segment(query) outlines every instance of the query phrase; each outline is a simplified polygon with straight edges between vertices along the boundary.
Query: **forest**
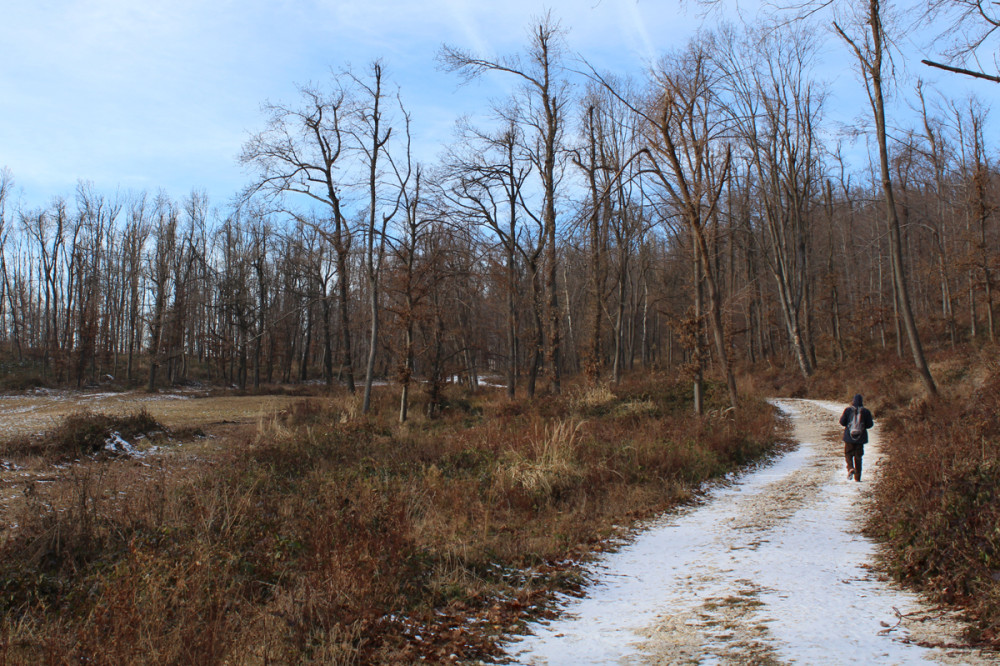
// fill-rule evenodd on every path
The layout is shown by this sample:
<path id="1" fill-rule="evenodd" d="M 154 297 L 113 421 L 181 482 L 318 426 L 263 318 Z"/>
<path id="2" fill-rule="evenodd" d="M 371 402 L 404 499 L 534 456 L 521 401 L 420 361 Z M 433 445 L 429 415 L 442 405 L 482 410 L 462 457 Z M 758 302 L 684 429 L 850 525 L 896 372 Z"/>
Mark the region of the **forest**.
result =
<path id="1" fill-rule="evenodd" d="M 240 157 L 253 179 L 231 202 L 211 202 L 198 190 L 177 201 L 160 192 L 100 192 L 83 179 L 75 192 L 41 207 L 24 207 L 14 196 L 16 175 L 5 169 L 0 187 L 0 339 L 9 387 L 41 384 L 86 386 L 108 381 L 149 388 L 194 382 L 250 388 L 296 382 L 337 383 L 369 395 L 374 382 L 424 385 L 433 395 L 446 381 L 503 383 L 508 393 L 558 392 L 565 374 L 616 382 L 632 368 L 680 368 L 698 388 L 706 371 L 724 379 L 735 407 L 734 366 L 789 362 L 806 378 L 823 362 L 842 363 L 860 348 L 883 348 L 913 362 L 929 393 L 936 391 L 921 346 L 996 339 L 994 282 L 998 268 L 997 173 L 988 108 L 973 96 L 952 100 L 917 82 L 910 115 L 887 119 L 883 89 L 895 84 L 885 71 L 883 43 L 861 19 L 841 32 L 872 102 L 853 138 L 871 147 L 867 164 L 847 164 L 844 134 L 824 119 L 825 84 L 815 78 L 814 33 L 801 25 L 708 31 L 659 61 L 643 80 L 596 72 L 566 51 L 559 23 L 550 17 L 535 26 L 523 53 L 492 60 L 444 46 L 438 61 L 462 80 L 494 75 L 510 83 L 510 96 L 490 102 L 485 127 L 461 120 L 437 163 L 421 164 L 413 157 L 404 88 L 391 81 L 382 62 L 335 75 L 286 104 L 268 104 L 266 126 L 248 137 Z"/>

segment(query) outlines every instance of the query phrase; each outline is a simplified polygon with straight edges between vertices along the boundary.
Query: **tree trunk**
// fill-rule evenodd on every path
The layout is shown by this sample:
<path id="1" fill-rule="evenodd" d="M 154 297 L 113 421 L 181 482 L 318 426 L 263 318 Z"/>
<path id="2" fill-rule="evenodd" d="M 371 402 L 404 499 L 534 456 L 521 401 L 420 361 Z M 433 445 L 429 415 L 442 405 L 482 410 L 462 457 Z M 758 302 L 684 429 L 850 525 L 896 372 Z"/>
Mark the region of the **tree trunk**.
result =
<path id="1" fill-rule="evenodd" d="M 882 63 L 885 39 L 882 33 L 882 18 L 879 0 L 869 0 L 867 28 L 872 32 L 870 60 L 846 34 L 835 24 L 842 37 L 851 44 L 857 54 L 869 86 L 869 95 L 873 111 L 878 148 L 881 182 L 885 203 L 890 245 L 890 260 L 897 303 L 911 351 L 914 363 L 929 396 L 937 396 L 937 388 L 928 367 L 911 307 L 907 274 L 903 264 L 901 232 L 893 191 L 887 147 L 886 121 L 882 85 L 883 68 Z"/>
<path id="2" fill-rule="evenodd" d="M 702 415 L 704 411 L 703 400 L 703 357 L 702 352 L 703 282 L 702 257 L 700 253 L 695 250 L 693 260 L 693 279 L 695 284 L 694 291 L 694 347 L 692 351 L 694 365 L 693 398 L 695 414 Z"/>

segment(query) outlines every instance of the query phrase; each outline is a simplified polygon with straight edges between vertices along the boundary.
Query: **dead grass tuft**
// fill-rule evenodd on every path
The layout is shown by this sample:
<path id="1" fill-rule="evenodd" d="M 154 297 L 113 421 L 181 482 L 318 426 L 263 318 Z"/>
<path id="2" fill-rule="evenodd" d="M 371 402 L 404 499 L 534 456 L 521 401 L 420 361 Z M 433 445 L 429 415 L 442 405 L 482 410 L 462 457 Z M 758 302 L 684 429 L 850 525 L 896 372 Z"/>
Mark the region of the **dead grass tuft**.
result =
<path id="1" fill-rule="evenodd" d="M 577 485 L 582 477 L 582 472 L 575 459 L 575 444 L 584 423 L 562 420 L 543 426 L 536 424 L 534 436 L 530 438 L 527 451 L 510 448 L 507 453 L 508 461 L 501 464 L 497 473 L 498 482 L 509 487 L 519 487 L 538 499 L 547 501 L 557 497 L 566 490 Z"/>
<path id="2" fill-rule="evenodd" d="M 573 407 L 578 410 L 583 410 L 603 407 L 614 401 L 616 397 L 609 386 L 606 384 L 600 384 L 595 386 L 587 386 L 578 388 L 571 393 L 570 402 Z"/>

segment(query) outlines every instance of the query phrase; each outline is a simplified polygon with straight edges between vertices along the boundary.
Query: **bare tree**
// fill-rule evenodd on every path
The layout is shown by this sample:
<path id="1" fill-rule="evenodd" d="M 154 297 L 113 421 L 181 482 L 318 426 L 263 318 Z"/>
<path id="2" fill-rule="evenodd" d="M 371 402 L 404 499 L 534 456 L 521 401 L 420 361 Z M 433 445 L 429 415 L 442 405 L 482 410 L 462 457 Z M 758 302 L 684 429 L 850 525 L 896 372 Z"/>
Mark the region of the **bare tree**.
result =
<path id="1" fill-rule="evenodd" d="M 588 116 L 589 131 L 595 131 L 596 153 L 596 188 L 591 187 L 591 204 L 604 219 L 602 227 L 596 230 L 598 243 L 601 235 L 607 234 L 608 246 L 603 254 L 610 254 L 614 249 L 615 287 L 615 309 L 611 321 L 613 337 L 612 344 L 612 378 L 615 383 L 620 382 L 626 361 L 627 337 L 627 319 L 628 299 L 636 295 L 631 283 L 634 276 L 633 261 L 646 232 L 648 224 L 635 190 L 642 166 L 640 146 L 642 142 L 638 117 L 628 112 L 627 106 L 610 94 Z M 595 268 L 598 273 L 605 267 L 599 260 Z M 591 225 L 591 240 L 595 239 L 594 221 Z"/>
<path id="2" fill-rule="evenodd" d="M 695 264 L 695 293 L 700 296 L 701 275 L 708 292 L 708 305 L 715 351 L 725 376 L 732 410 L 738 409 L 738 396 L 722 319 L 722 294 L 713 267 L 707 225 L 718 212 L 719 201 L 730 173 L 732 149 L 725 139 L 728 132 L 715 91 L 716 75 L 705 46 L 694 41 L 673 60 L 664 60 L 655 75 L 650 108 L 646 113 L 649 124 L 647 137 L 654 172 L 684 221 L 692 242 Z"/>
<path id="3" fill-rule="evenodd" d="M 833 23 L 835 30 L 853 51 L 857 59 L 873 113 L 875 134 L 877 139 L 881 187 L 884 197 L 889 238 L 890 261 L 897 304 L 915 365 L 928 394 L 932 396 L 937 394 L 937 388 L 928 367 L 914 317 L 910 299 L 908 274 L 904 265 L 900 226 L 893 189 L 888 152 L 884 96 L 883 92 L 888 44 L 883 22 L 884 16 L 881 0 L 867 0 L 850 18 L 851 22 L 845 29 L 838 20 Z M 854 27 L 853 36 L 847 33 Z"/>
<path id="4" fill-rule="evenodd" d="M 65 200 L 59 199 L 54 202 L 52 211 L 39 210 L 20 213 L 21 226 L 37 247 L 37 270 L 41 279 L 44 296 L 42 320 L 39 327 L 42 334 L 42 358 L 43 374 L 47 372 L 51 364 L 55 366 L 56 381 L 62 381 L 62 345 L 60 341 L 60 310 L 66 289 L 62 267 L 66 260 L 65 252 L 67 216 Z"/>
<path id="5" fill-rule="evenodd" d="M 949 268 L 952 264 L 949 245 L 947 241 L 951 213 L 948 198 L 947 172 L 949 159 L 944 127 L 940 120 L 932 117 L 928 109 L 922 82 L 918 82 L 916 90 L 920 104 L 924 144 L 923 151 L 929 164 L 931 178 L 925 187 L 932 193 L 934 204 L 933 214 L 927 216 L 927 222 L 932 232 L 937 252 L 937 264 L 941 290 L 942 315 L 946 321 L 951 344 L 956 345 L 958 336 L 953 301 Z"/>
<path id="6" fill-rule="evenodd" d="M 790 343 L 802 375 L 807 378 L 813 373 L 813 365 L 807 342 L 808 299 L 810 283 L 809 247 L 811 236 L 811 220 L 820 180 L 820 152 L 816 132 L 822 96 L 808 74 L 811 34 L 795 25 L 796 30 L 779 33 L 770 28 L 749 31 L 743 40 L 731 32 L 722 40 L 731 46 L 718 54 L 733 98 L 733 120 L 748 151 L 758 206 L 763 216 L 766 241 L 764 254 L 777 287 L 779 304 Z"/>
<path id="7" fill-rule="evenodd" d="M 462 126 L 462 143 L 449 152 L 442 176 L 442 197 L 453 209 L 459 219 L 468 220 L 474 225 L 486 225 L 499 240 L 504 252 L 507 356 L 506 371 L 506 386 L 508 398 L 514 398 L 517 379 L 518 322 L 516 299 L 518 284 L 518 258 L 523 257 L 526 264 L 537 266 L 544 242 L 544 233 L 528 234 L 539 242 L 528 248 L 528 239 L 521 229 L 522 189 L 532 169 L 531 164 L 520 153 L 520 130 L 516 122 L 508 116 L 501 128 L 492 133 L 480 131 L 466 125 Z M 537 355 L 542 345 L 540 322 L 540 296 L 532 287 L 533 309 L 538 313 L 536 337 L 532 344 L 533 354 L 529 396 L 534 396 L 534 376 L 539 360 Z"/>
<path id="8" fill-rule="evenodd" d="M 78 355 L 76 373 L 77 387 L 82 386 L 88 365 L 94 362 L 99 313 L 98 308 L 103 279 L 107 272 L 107 261 L 105 251 L 123 204 L 118 198 L 106 199 L 95 192 L 91 184 L 80 183 L 77 194 L 79 213 L 78 223 L 82 231 L 74 236 L 74 263 L 78 275 L 76 279 L 77 305 Z"/>
<path id="9" fill-rule="evenodd" d="M 418 264 L 420 246 L 427 231 L 429 219 L 423 216 L 421 196 L 422 169 L 418 166 L 415 170 L 412 190 L 403 187 L 403 209 L 405 214 L 402 236 L 395 245 L 394 252 L 401 267 L 400 290 L 402 294 L 403 302 L 398 314 L 401 320 L 404 340 L 398 374 L 402 389 L 400 399 L 399 420 L 402 424 L 408 419 L 410 385 L 414 367 L 416 350 L 415 329 L 419 310 L 426 295 L 426 285 Z M 408 165 L 407 173 L 411 172 Z"/>
<path id="10" fill-rule="evenodd" d="M 965 64 L 970 60 L 977 69 L 970 69 L 927 59 L 921 61 L 926 65 L 951 72 L 989 81 L 1000 84 L 1000 76 L 986 73 L 978 53 L 986 43 L 1000 32 L 1000 4 L 986 0 L 928 0 L 924 17 L 925 21 L 939 30 L 934 42 L 941 44 L 946 42 L 944 54 L 947 61 Z M 1000 61 L 996 53 L 992 54 L 993 66 L 1000 74 Z"/>
<path id="11" fill-rule="evenodd" d="M 585 355 L 585 371 L 595 383 L 599 380 L 603 363 L 602 338 L 602 326 L 607 275 L 606 250 L 607 244 L 608 198 L 602 195 L 600 184 L 603 166 L 599 158 L 598 104 L 603 89 L 595 87 L 590 93 L 583 121 L 584 147 L 577 154 L 573 161 L 583 172 L 588 184 L 590 199 L 586 219 L 590 249 L 589 321 L 590 327 L 590 345 Z"/>
<path id="12" fill-rule="evenodd" d="M 13 176 L 8 168 L 4 167 L 0 170 L 0 328 L 4 328 L 2 337 L 6 338 L 6 328 L 3 324 L 5 317 L 5 305 L 11 302 L 10 283 L 5 249 L 11 231 L 7 215 L 7 203 L 13 188 Z M 19 347 L 16 322 L 14 321 L 12 335 L 15 345 Z M 12 316 L 14 315 L 12 307 Z"/>
<path id="13" fill-rule="evenodd" d="M 384 155 L 392 162 L 387 148 L 394 128 L 384 115 L 383 98 L 384 68 L 380 61 L 371 64 L 370 78 L 351 77 L 359 91 L 357 108 L 353 117 L 355 121 L 352 133 L 364 158 L 367 175 L 366 185 L 368 207 L 365 234 L 365 274 L 367 278 L 370 314 L 370 337 L 362 409 L 362 413 L 368 413 L 371 402 L 371 393 L 377 353 L 380 315 L 380 276 L 386 249 L 386 228 L 401 206 L 403 193 L 409 183 L 409 118 L 398 96 L 399 108 L 404 120 L 407 158 L 405 173 L 395 168 L 399 187 L 391 186 L 396 192 L 386 198 L 386 190 L 391 188 L 381 181 L 379 167 L 380 157 Z"/>
<path id="14" fill-rule="evenodd" d="M 553 392 L 561 391 L 560 374 L 561 314 L 557 289 L 556 204 L 557 189 L 561 174 L 558 164 L 561 151 L 565 106 L 568 101 L 568 84 L 559 77 L 563 49 L 561 28 L 548 13 L 533 27 L 526 62 L 516 56 L 490 60 L 447 46 L 443 47 L 440 58 L 447 68 L 471 79 L 491 71 L 508 73 L 518 78 L 524 85 L 519 121 L 531 130 L 533 136 L 527 138 L 529 152 L 541 181 L 543 196 L 540 216 L 545 233 L 547 309 L 549 335 L 547 352 Z"/>
<path id="15" fill-rule="evenodd" d="M 156 225 L 153 234 L 155 241 L 155 250 L 150 259 L 150 282 L 154 290 L 152 311 L 149 320 L 149 346 L 150 364 L 147 385 L 148 392 L 155 390 L 158 370 L 161 363 L 161 348 L 165 323 L 168 293 L 170 288 L 171 268 L 176 247 L 176 238 L 178 215 L 174 205 L 162 196 L 157 198 L 155 206 Z"/>
<path id="16" fill-rule="evenodd" d="M 350 288 L 348 267 L 351 244 L 351 232 L 345 215 L 340 171 L 349 160 L 344 124 L 347 102 L 345 91 L 336 85 L 331 93 L 305 87 L 300 90 L 302 101 L 298 108 L 269 104 L 264 109 L 269 115 L 268 128 L 251 137 L 243 147 L 241 162 L 257 169 L 257 179 L 244 193 L 244 200 L 259 192 L 276 198 L 288 193 L 300 195 L 319 204 L 328 214 L 329 225 L 318 229 L 333 247 L 336 254 L 338 301 L 340 315 L 341 349 L 341 363 L 349 392 L 355 393 L 349 302 Z"/>
<path id="17" fill-rule="evenodd" d="M 987 117 L 987 110 L 977 99 L 971 98 L 964 107 L 952 106 L 960 147 L 960 157 L 958 167 L 962 179 L 964 217 L 967 221 L 966 233 L 969 245 L 967 262 L 970 268 L 970 317 L 974 332 L 976 327 L 975 298 L 978 283 L 982 285 L 986 302 L 987 331 L 990 342 L 995 342 L 996 336 L 993 299 L 994 279 L 989 250 L 993 245 L 988 225 L 997 207 L 989 195 L 989 181 L 993 166 L 988 155 L 984 133 Z"/>

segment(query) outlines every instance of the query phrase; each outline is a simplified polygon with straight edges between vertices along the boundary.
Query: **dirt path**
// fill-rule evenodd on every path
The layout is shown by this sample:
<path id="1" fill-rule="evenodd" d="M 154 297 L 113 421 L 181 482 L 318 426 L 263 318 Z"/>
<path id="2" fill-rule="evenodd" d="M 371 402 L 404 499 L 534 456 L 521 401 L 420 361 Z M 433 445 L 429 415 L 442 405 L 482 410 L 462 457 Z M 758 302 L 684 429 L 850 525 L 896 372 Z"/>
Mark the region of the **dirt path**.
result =
<path id="1" fill-rule="evenodd" d="M 602 560 L 593 572 L 595 581 L 584 598 L 567 600 L 561 619 L 535 627 L 533 634 L 508 648 L 515 661 L 525 664 L 712 664 L 1000 663 L 996 657 L 958 646 L 960 627 L 949 615 L 924 605 L 916 595 L 897 589 L 871 569 L 876 546 L 859 534 L 859 523 L 879 461 L 877 424 L 866 450 L 863 482 L 847 481 L 837 422 L 843 406 L 815 401 L 782 400 L 775 403 L 792 418 L 797 448 L 769 465 L 709 494 L 705 501 L 653 524 L 626 547 Z"/>

